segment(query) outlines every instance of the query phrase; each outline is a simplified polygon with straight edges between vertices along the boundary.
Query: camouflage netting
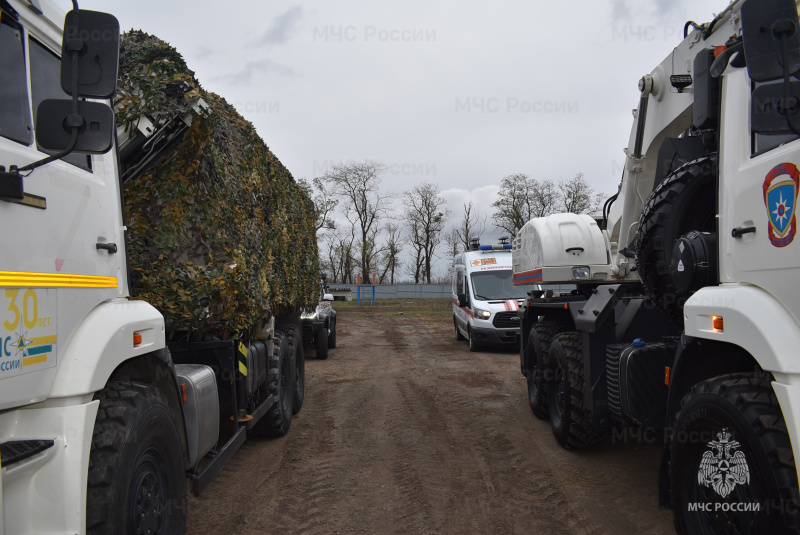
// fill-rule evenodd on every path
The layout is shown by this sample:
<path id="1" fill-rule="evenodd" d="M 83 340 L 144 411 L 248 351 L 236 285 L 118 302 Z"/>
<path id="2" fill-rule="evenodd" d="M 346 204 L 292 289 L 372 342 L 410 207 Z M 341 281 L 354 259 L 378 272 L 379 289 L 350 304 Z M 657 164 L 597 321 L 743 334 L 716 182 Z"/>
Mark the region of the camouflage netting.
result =
<path id="1" fill-rule="evenodd" d="M 145 172 L 124 182 L 124 193 L 132 271 L 131 295 L 150 302 L 164 314 L 169 332 L 186 331 L 232 337 L 271 317 L 293 312 L 298 306 L 309 305 L 318 298 L 319 280 L 313 204 L 307 191 L 298 184 L 257 134 L 252 124 L 241 117 L 223 98 L 203 90 L 179 53 L 165 42 L 137 30 L 121 35 L 120 73 L 115 106 L 117 124 L 132 130 L 141 114 L 158 123 L 188 112 L 201 97 L 210 106 L 210 113 L 195 118 L 177 145 Z"/>

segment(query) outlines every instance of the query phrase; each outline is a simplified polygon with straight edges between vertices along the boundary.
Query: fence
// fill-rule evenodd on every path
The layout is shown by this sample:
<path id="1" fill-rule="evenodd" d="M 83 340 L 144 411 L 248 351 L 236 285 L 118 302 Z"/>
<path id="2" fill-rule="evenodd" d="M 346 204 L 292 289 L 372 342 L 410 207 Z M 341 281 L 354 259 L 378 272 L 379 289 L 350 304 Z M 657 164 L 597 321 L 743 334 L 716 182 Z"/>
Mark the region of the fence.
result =
<path id="1" fill-rule="evenodd" d="M 427 298 L 452 298 L 452 290 L 450 284 L 395 284 L 393 285 L 375 285 L 375 298 L 380 299 L 404 299 Z M 343 284 L 335 283 L 328 286 L 334 297 L 346 300 L 351 300 L 356 297 L 357 285 L 353 284 Z M 574 285 L 545 285 L 545 288 L 552 289 L 557 292 L 568 292 L 574 288 Z"/>

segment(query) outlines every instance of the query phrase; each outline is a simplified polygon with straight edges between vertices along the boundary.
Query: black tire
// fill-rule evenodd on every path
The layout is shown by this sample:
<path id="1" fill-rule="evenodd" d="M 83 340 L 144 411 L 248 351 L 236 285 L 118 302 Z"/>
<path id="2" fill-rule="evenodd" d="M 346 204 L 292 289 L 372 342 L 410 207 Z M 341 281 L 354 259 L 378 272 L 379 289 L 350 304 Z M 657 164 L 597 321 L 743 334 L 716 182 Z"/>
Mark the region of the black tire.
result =
<path id="1" fill-rule="evenodd" d="M 456 321 L 456 317 L 454 315 L 453 320 L 455 329 L 456 341 L 464 341 L 465 339 L 464 335 L 463 335 L 459 329 Z"/>
<path id="2" fill-rule="evenodd" d="M 638 271 L 650 297 L 673 320 L 681 322 L 683 305 L 688 296 L 679 294 L 673 282 L 669 269 L 674 244 L 682 236 L 690 231 L 716 232 L 716 204 L 715 200 L 717 159 L 715 155 L 698 159 L 681 166 L 660 183 L 651 194 L 640 216 L 635 242 Z"/>
<path id="3" fill-rule="evenodd" d="M 273 353 L 268 357 L 267 384 L 267 395 L 276 395 L 277 401 L 257 423 L 251 429 L 251 435 L 262 437 L 278 437 L 283 436 L 289 431 L 293 412 L 294 386 L 295 381 L 294 374 L 294 364 L 290 350 L 288 336 L 280 330 L 276 330 L 273 342 Z"/>
<path id="4" fill-rule="evenodd" d="M 467 331 L 467 338 L 469 346 L 469 351 L 471 352 L 475 352 L 479 351 L 480 348 L 477 342 L 473 337 L 471 329 L 468 326 Z"/>
<path id="5" fill-rule="evenodd" d="M 583 332 L 572 331 L 555 334 L 549 350 L 547 383 L 548 407 L 552 430 L 557 441 L 566 449 L 586 449 L 603 442 L 604 436 L 593 431 L 592 427 L 583 410 L 583 389 L 584 385 L 583 364 Z"/>
<path id="6" fill-rule="evenodd" d="M 550 346 L 555 335 L 566 330 L 565 326 L 556 322 L 543 321 L 535 323 L 532 327 L 529 335 L 526 353 L 526 357 L 529 373 L 527 378 L 529 403 L 534 415 L 543 420 L 548 418 L 547 386 L 548 364 L 548 358 Z"/>
<path id="7" fill-rule="evenodd" d="M 302 335 L 300 330 L 297 326 L 290 324 L 279 326 L 280 330 L 288 334 L 288 339 L 294 368 L 293 399 L 293 414 L 297 414 L 301 410 L 304 400 L 305 378 L 305 362 Z"/>
<path id="8" fill-rule="evenodd" d="M 324 360 L 328 358 L 328 331 L 327 327 L 323 326 L 317 333 L 314 340 L 316 352 L 316 358 L 320 360 Z"/>
<path id="9" fill-rule="evenodd" d="M 332 325 L 329 331 L 328 340 L 327 345 L 329 349 L 334 349 L 336 346 L 336 322 L 334 319 L 331 324 Z"/>
<path id="10" fill-rule="evenodd" d="M 86 527 L 88 535 L 144 533 L 185 534 L 186 489 L 181 439 L 165 395 L 153 386 L 130 382 L 111 382 L 94 396 L 100 403 L 94 428 L 89 460 Z"/>
<path id="11" fill-rule="evenodd" d="M 675 525 L 678 533 L 748 533 L 757 534 L 798 533 L 800 529 L 800 497 L 793 453 L 785 422 L 768 376 L 756 376 L 752 374 L 728 374 L 700 382 L 683 398 L 680 411 L 676 415 L 670 453 L 670 483 Z M 732 453 L 741 452 L 748 468 L 747 482 L 734 484 L 721 492 L 728 493 L 724 498 L 711 486 L 703 485 L 701 477 L 705 452 L 710 452 L 709 442 L 722 440 L 739 442 L 740 447 L 725 451 L 725 463 L 730 462 L 728 470 L 721 472 L 712 465 L 711 474 L 718 476 L 735 475 L 737 462 Z M 723 504 L 717 511 L 717 503 L 730 505 L 760 503 L 760 511 L 725 511 Z M 710 504 L 709 511 L 688 511 L 692 503 Z M 726 428 L 732 437 L 719 435 Z"/>

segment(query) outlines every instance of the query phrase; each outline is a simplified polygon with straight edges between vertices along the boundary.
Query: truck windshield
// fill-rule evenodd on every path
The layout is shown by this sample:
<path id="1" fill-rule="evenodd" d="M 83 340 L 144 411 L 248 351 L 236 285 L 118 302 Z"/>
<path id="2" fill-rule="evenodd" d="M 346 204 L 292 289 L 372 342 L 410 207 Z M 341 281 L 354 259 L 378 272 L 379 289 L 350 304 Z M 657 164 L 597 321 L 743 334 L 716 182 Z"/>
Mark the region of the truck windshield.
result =
<path id="1" fill-rule="evenodd" d="M 524 298 L 528 292 L 539 288 L 537 284 L 524 285 L 513 285 L 512 270 L 507 270 L 476 272 L 471 275 L 472 284 L 474 291 L 474 297 L 483 300 L 494 300 L 515 299 Z"/>

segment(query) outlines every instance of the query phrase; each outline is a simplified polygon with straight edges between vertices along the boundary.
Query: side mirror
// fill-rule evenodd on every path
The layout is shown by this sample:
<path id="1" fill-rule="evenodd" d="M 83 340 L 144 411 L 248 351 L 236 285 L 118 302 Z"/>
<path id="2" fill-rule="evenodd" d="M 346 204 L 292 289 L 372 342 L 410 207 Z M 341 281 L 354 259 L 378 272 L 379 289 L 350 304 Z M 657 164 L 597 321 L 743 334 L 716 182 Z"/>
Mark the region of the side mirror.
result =
<path id="1" fill-rule="evenodd" d="M 741 7 L 743 42 L 749 76 L 753 81 L 762 82 L 783 78 L 785 73 L 791 75 L 800 70 L 800 35 L 797 8 L 794 0 L 746 0 Z"/>
<path id="2" fill-rule="evenodd" d="M 118 68 L 120 26 L 117 19 L 110 14 L 85 10 L 72 10 L 66 14 L 62 47 L 61 87 L 68 95 L 73 96 L 73 52 L 77 52 L 77 96 L 107 99 L 114 95 L 116 88 Z"/>
<path id="3" fill-rule="evenodd" d="M 325 295 L 324 293 L 322 300 L 325 301 L 334 301 L 334 297 L 332 294 L 328 293 L 326 293 Z"/>
<path id="4" fill-rule="evenodd" d="M 44 149 L 51 152 L 61 152 L 71 147 L 73 136 L 73 127 L 78 128 L 77 139 L 71 152 L 87 154 L 103 154 L 111 150 L 114 119 L 113 110 L 106 104 L 96 102 L 78 101 L 77 115 L 72 114 L 73 101 L 61 99 L 46 99 L 40 103 L 37 111 L 36 134 L 37 143 Z"/>
<path id="5" fill-rule="evenodd" d="M 466 295 L 465 293 L 459 293 L 458 295 L 457 293 L 458 305 L 460 307 L 467 307 L 468 305 Z"/>

